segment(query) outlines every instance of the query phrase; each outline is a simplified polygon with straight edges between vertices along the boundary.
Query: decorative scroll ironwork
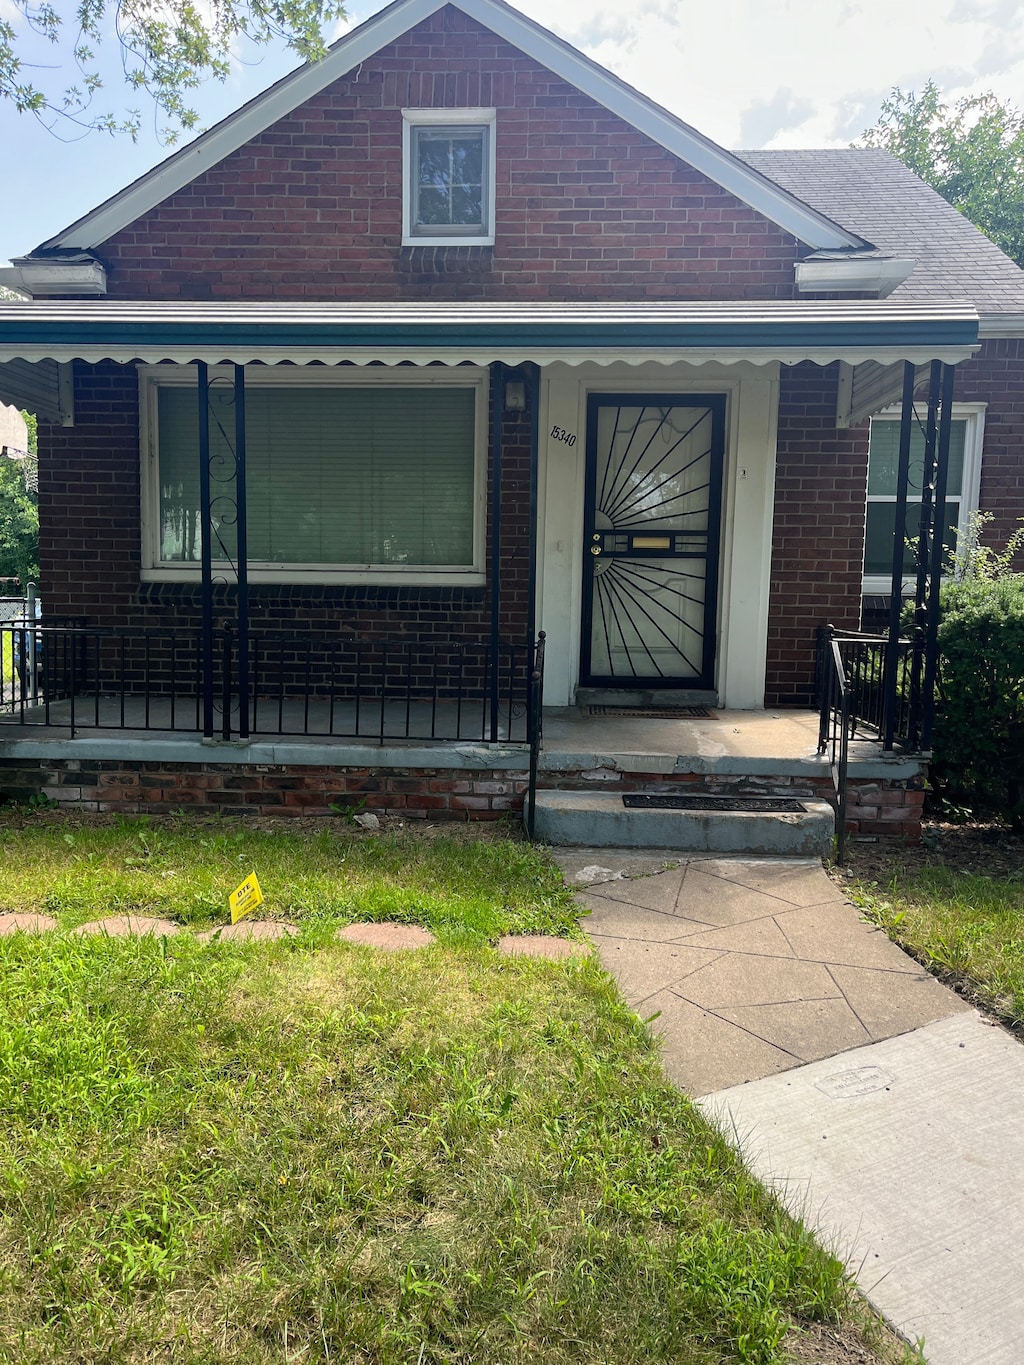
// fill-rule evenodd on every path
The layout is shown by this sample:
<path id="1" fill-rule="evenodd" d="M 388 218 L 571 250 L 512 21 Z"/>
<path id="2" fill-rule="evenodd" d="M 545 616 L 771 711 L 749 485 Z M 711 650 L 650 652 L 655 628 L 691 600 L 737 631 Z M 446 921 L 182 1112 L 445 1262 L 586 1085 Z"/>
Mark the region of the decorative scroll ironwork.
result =
<path id="1" fill-rule="evenodd" d="M 724 398 L 720 396 L 594 395 L 588 411 L 587 499 L 582 681 L 589 685 L 666 687 L 713 686 L 715 617 L 724 437 Z"/>

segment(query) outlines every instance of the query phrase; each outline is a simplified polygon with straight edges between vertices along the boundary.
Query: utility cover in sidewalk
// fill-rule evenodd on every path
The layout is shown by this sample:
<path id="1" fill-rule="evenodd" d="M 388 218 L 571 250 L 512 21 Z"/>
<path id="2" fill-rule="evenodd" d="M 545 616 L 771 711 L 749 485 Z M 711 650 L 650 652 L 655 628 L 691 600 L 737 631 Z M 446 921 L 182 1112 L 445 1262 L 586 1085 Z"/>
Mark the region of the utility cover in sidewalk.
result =
<path id="1" fill-rule="evenodd" d="M 672 795 L 626 794 L 621 798 L 626 809 L 672 810 L 721 812 L 788 813 L 804 813 L 807 807 L 799 801 L 791 798 L 765 797 L 722 797 L 703 795 Z"/>

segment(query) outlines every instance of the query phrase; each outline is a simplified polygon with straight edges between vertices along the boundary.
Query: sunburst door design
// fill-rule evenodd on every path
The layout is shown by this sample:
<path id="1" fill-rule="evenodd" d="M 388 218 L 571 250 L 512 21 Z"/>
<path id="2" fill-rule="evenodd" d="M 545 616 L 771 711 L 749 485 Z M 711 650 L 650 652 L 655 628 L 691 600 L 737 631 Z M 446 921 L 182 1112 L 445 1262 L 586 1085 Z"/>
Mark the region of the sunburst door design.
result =
<path id="1" fill-rule="evenodd" d="M 586 686 L 713 687 L 725 400 L 720 396 L 680 397 L 624 395 L 594 395 L 588 409 L 583 638 L 581 681 Z"/>

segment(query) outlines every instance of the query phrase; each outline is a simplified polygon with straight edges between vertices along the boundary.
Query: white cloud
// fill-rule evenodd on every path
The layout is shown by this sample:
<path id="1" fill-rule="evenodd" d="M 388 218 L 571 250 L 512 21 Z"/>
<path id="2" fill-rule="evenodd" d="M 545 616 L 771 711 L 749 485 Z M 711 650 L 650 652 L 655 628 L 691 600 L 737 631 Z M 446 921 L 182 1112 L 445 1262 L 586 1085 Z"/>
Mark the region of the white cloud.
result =
<path id="1" fill-rule="evenodd" d="M 776 146 L 843 145 L 876 118 L 879 100 L 895 85 L 917 88 L 931 75 L 954 80 L 944 91 L 951 96 L 991 86 L 1011 98 L 1024 84 L 1024 25 L 1011 20 L 1024 6 L 1013 0 L 848 0 L 830 6 L 817 0 L 786 0 L 770 5 L 760 0 L 722 0 L 710 6 L 650 0 L 626 19 L 618 6 L 585 0 L 562 0 L 555 23 L 558 32 L 711 137 L 729 146 L 738 146 L 749 111 L 770 107 L 782 91 L 791 91 L 800 108 L 810 107 L 806 117 L 793 124 L 793 108 L 783 109 L 777 130 L 761 127 L 765 143 Z M 521 8 L 540 22 L 552 24 L 551 8 L 542 0 L 521 0 Z M 1002 52 L 1004 62 L 997 71 L 992 57 Z"/>

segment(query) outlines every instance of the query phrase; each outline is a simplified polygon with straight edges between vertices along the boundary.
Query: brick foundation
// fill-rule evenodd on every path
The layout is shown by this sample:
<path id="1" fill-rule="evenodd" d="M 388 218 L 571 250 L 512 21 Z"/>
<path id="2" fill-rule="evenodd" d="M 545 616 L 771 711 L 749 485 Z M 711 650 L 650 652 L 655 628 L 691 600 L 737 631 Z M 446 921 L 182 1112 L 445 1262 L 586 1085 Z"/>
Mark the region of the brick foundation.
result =
<path id="1" fill-rule="evenodd" d="M 129 814 L 169 814 L 184 810 L 216 811 L 226 815 L 328 816 L 352 808 L 430 821 L 491 821 L 522 809 L 528 774 L 524 769 L 447 769 L 227 763 L 173 763 L 80 759 L 36 760 L 0 759 L 0 798 L 20 803 L 41 794 L 69 808 Z M 785 796 L 835 802 L 830 776 L 748 776 L 700 773 L 623 773 L 611 767 L 540 775 L 542 789 L 610 791 L 731 796 Z M 853 779 L 849 782 L 847 832 L 854 838 L 911 841 L 920 839 L 924 793 L 922 776 L 906 779 Z"/>
<path id="2" fill-rule="evenodd" d="M 136 814 L 167 814 L 190 808 L 230 815 L 332 815 L 337 807 L 396 814 L 411 819 L 452 820 L 495 820 L 513 808 L 521 810 L 527 775 L 525 771 L 380 768 L 344 768 L 322 765 L 266 765 L 235 763 L 176 763 L 62 759 L 54 761 L 0 760 L 0 792 L 9 800 L 22 801 L 40 793 L 63 805 L 87 810 Z"/>

